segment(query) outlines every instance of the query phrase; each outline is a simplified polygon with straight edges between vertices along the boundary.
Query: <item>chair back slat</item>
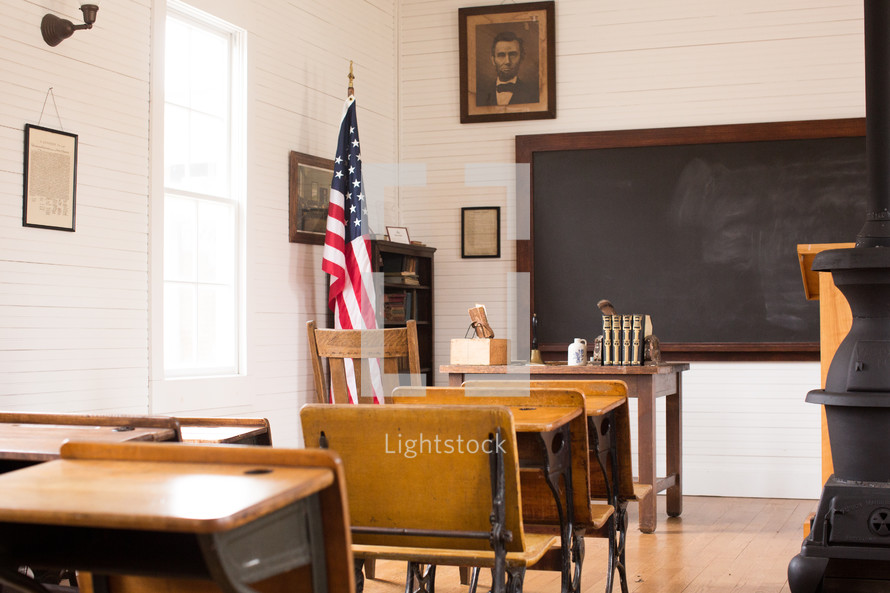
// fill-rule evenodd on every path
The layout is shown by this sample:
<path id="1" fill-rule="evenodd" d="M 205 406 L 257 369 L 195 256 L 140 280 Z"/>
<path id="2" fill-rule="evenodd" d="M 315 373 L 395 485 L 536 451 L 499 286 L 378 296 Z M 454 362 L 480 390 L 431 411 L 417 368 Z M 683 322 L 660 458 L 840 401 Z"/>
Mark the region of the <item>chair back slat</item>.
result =
<path id="1" fill-rule="evenodd" d="M 307 322 L 307 328 L 317 399 L 318 403 L 348 403 L 348 396 L 345 366 L 345 359 L 352 359 L 360 402 L 372 402 L 369 360 L 375 358 L 382 361 L 384 399 L 388 398 L 393 388 L 406 381 L 413 385 L 420 385 L 420 368 L 416 322 L 410 319 L 404 328 L 392 328 L 372 330 L 345 330 L 317 328 L 314 321 Z M 329 395 L 329 389 L 333 389 L 333 399 Z M 324 372 L 327 361 L 328 373 Z"/>

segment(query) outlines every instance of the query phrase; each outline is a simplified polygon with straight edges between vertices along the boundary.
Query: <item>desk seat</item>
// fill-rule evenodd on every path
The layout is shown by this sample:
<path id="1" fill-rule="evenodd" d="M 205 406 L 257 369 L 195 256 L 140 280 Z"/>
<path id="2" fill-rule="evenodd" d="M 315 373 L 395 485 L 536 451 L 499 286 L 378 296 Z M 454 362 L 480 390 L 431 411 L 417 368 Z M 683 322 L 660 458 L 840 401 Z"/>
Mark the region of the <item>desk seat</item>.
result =
<path id="1" fill-rule="evenodd" d="M 488 551 L 474 551 L 469 558 L 466 550 L 455 548 L 432 548 L 353 544 L 353 554 L 359 558 L 375 558 L 406 561 L 424 564 L 462 566 L 471 565 L 486 568 L 494 568 L 496 560 L 496 553 Z M 554 534 L 536 534 L 525 531 L 525 549 L 521 552 L 507 552 L 505 556 L 507 568 L 521 568 L 534 565 L 541 560 L 549 550 L 559 546 L 559 536 Z"/>

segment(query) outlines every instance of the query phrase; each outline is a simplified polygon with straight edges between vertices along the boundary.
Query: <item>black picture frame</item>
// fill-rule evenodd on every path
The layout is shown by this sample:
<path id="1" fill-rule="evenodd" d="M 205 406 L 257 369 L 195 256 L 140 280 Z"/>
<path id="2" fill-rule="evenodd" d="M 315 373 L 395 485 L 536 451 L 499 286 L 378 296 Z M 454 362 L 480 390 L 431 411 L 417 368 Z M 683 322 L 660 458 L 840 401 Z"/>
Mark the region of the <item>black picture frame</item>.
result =
<path id="1" fill-rule="evenodd" d="M 335 161 L 295 151 L 289 151 L 289 243 L 324 244 L 329 201 Z"/>
<path id="2" fill-rule="evenodd" d="M 460 101 L 460 123 L 467 123 L 556 118 L 555 2 L 551 1 L 459 8 Z M 495 89 L 498 76 L 494 55 L 498 40 L 519 45 L 521 54 L 518 66 L 505 72 L 505 76 L 516 72 L 514 92 L 509 98 L 509 103 L 499 105 Z"/>
<path id="3" fill-rule="evenodd" d="M 75 134 L 31 124 L 25 124 L 24 135 L 23 212 L 22 217 L 23 226 L 75 232 L 76 199 L 76 183 L 78 136 Z"/>
<path id="4" fill-rule="evenodd" d="M 501 253 L 500 220 L 500 207 L 467 207 L 461 208 L 461 258 L 500 258 Z"/>

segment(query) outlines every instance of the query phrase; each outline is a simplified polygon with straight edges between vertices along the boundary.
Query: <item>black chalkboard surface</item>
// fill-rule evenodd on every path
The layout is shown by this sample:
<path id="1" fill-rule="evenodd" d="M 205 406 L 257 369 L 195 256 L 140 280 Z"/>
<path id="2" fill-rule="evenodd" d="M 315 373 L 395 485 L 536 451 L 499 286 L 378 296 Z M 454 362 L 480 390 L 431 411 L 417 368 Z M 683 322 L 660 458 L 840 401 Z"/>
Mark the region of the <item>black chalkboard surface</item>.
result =
<path id="1" fill-rule="evenodd" d="M 533 307 L 539 321 L 538 338 L 540 343 L 563 344 L 579 336 L 591 340 L 602 332 L 598 299 L 610 299 L 619 312 L 651 314 L 656 335 L 666 344 L 763 344 L 814 343 L 819 341 L 819 303 L 805 299 L 796 250 L 797 244 L 852 242 L 865 220 L 866 200 L 865 137 L 844 137 L 732 141 L 536 151 L 532 157 L 533 273 Z"/>

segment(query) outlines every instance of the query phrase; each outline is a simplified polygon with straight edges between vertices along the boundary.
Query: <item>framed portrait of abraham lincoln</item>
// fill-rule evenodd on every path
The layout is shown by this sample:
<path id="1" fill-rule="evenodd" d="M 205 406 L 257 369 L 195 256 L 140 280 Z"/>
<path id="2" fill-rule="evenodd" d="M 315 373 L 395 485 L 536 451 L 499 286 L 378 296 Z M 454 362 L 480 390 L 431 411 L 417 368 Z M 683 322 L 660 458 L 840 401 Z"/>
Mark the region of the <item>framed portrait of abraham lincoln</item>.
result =
<path id="1" fill-rule="evenodd" d="M 466 123 L 556 118 L 555 33 L 555 3 L 550 1 L 459 8 L 460 122 Z"/>

